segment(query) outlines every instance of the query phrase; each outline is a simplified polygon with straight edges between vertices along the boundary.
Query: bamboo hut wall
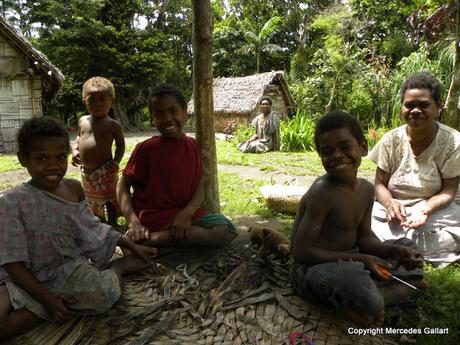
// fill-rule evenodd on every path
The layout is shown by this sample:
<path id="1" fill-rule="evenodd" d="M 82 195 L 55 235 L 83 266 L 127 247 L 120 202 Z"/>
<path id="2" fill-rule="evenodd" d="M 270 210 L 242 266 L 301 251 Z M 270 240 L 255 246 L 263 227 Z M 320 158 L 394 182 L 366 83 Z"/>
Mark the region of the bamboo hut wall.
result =
<path id="1" fill-rule="evenodd" d="M 42 116 L 42 82 L 40 76 L 34 75 L 31 81 L 31 76 L 22 71 L 11 79 L 7 78 L 0 78 L 0 152 L 16 152 L 16 136 L 17 132 L 24 121 L 34 116 Z M 26 67 L 26 56 L 21 56 L 19 52 L 5 41 L 0 39 L 0 58 L 4 58 L 8 59 L 15 58 L 24 59 L 24 67 Z"/>

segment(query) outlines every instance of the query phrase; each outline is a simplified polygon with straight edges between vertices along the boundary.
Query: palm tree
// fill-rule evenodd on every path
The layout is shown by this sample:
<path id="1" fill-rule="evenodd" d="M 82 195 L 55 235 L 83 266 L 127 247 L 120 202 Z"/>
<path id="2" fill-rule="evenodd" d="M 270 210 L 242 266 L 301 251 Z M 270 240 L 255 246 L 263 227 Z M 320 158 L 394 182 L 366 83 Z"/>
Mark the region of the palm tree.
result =
<path id="1" fill-rule="evenodd" d="M 278 30 L 279 26 L 282 21 L 282 17 L 276 16 L 270 19 L 266 22 L 262 28 L 259 33 L 254 32 L 249 30 L 244 33 L 246 44 L 240 48 L 240 52 L 244 54 L 254 54 L 256 58 L 256 70 L 258 74 L 260 70 L 260 57 L 262 53 L 272 54 L 273 53 L 282 51 L 282 48 L 278 45 L 269 43 L 270 40 L 274 33 Z"/>

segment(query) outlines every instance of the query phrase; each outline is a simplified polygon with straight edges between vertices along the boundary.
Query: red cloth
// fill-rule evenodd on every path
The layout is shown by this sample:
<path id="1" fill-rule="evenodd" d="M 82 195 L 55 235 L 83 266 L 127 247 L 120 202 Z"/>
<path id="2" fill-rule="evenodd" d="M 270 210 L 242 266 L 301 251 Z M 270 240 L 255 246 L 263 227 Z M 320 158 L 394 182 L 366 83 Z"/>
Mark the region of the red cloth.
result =
<path id="1" fill-rule="evenodd" d="M 154 231 L 161 231 L 171 223 L 176 214 L 186 206 L 194 195 L 203 174 L 201 154 L 197 144 L 194 139 L 183 134 L 180 138 L 174 139 L 156 136 L 138 144 L 132 154 L 123 172 L 125 176 L 131 177 L 133 185 L 133 207 L 141 223 Z M 199 208 L 193 216 L 192 220 L 199 219 L 208 213 L 205 209 Z"/>

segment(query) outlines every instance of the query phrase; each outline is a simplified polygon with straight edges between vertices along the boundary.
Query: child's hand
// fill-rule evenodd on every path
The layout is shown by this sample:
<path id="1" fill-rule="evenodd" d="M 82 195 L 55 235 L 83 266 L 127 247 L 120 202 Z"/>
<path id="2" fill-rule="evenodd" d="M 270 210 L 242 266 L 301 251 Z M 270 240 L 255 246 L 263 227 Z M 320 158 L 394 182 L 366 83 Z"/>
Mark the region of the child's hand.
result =
<path id="1" fill-rule="evenodd" d="M 173 242 L 182 242 L 186 241 L 190 233 L 191 225 L 192 227 L 191 217 L 183 213 L 179 212 L 174 219 L 170 226 L 171 235 L 173 240 Z"/>
<path id="2" fill-rule="evenodd" d="M 385 280 L 389 279 L 389 276 L 384 272 L 386 271 L 390 272 L 389 271 L 391 267 L 389 263 L 384 260 L 379 258 L 379 257 L 371 255 L 365 255 L 363 262 L 368 269 L 376 276 L 380 279 Z"/>
<path id="3" fill-rule="evenodd" d="M 108 165 L 107 167 L 109 171 L 113 172 L 114 173 L 118 172 L 119 170 L 119 163 L 115 160 L 111 160 Z"/>
<path id="4" fill-rule="evenodd" d="M 393 252 L 393 257 L 407 269 L 409 270 L 423 267 L 423 258 L 422 254 L 418 251 L 412 248 L 405 246 L 395 245 L 394 254 Z"/>
<path id="5" fill-rule="evenodd" d="M 62 323 L 67 321 L 76 315 L 75 311 L 69 309 L 66 305 L 71 304 L 69 305 L 76 303 L 76 300 L 74 298 L 65 296 L 57 293 L 50 293 L 49 295 L 43 303 L 43 305 L 47 312 L 58 322 Z"/>
<path id="6" fill-rule="evenodd" d="M 142 240 L 148 239 L 149 238 L 150 230 L 146 227 L 141 224 L 136 224 L 132 226 L 131 226 L 129 230 L 127 231 L 126 235 L 131 241 L 136 242 Z"/>
<path id="7" fill-rule="evenodd" d="M 394 222 L 399 224 L 405 221 L 406 219 L 406 212 L 405 208 L 401 203 L 394 199 L 391 199 L 390 203 L 387 209 L 387 214 L 386 212 L 388 222 Z"/>
<path id="8" fill-rule="evenodd" d="M 145 262 L 147 263 L 152 262 L 152 259 L 158 255 L 158 249 L 154 247 L 144 246 L 145 245 L 140 245 L 133 243 L 131 247 L 130 246 L 130 250 L 132 250 L 133 254 L 140 258 Z"/>
<path id="9" fill-rule="evenodd" d="M 73 166 L 77 166 L 81 165 L 81 161 L 79 151 L 74 150 L 72 153 L 72 159 L 71 163 Z"/>

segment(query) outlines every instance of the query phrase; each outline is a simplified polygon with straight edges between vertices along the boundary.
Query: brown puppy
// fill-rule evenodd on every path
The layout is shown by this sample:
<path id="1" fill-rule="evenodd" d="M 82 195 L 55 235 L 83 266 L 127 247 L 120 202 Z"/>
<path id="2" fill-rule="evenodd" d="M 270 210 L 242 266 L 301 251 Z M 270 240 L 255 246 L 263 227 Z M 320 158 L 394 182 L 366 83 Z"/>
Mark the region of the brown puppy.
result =
<path id="1" fill-rule="evenodd" d="M 267 228 L 250 228 L 251 235 L 250 238 L 253 245 L 262 249 L 267 249 L 276 253 L 280 256 L 284 257 L 290 254 L 290 240 L 283 234 L 276 230 Z"/>

